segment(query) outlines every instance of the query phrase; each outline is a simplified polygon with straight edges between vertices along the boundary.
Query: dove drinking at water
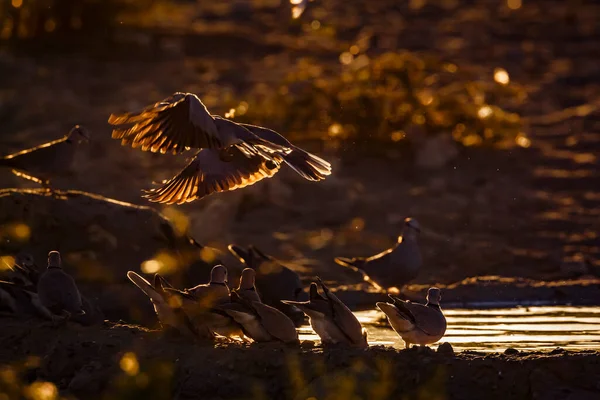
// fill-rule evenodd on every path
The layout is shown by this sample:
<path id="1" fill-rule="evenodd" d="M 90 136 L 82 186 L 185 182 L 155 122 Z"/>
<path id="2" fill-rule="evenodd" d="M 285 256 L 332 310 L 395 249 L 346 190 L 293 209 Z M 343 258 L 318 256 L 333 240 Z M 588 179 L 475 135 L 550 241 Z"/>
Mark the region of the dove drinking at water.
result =
<path id="1" fill-rule="evenodd" d="M 248 300 L 241 298 L 235 290 L 231 295 L 231 303 L 219 305 L 215 309 L 229 316 L 242 328 L 245 335 L 258 342 L 266 342 L 279 341 L 285 343 L 298 343 L 298 335 L 292 320 L 280 311 L 265 304 L 255 301 Z"/>
<path id="2" fill-rule="evenodd" d="M 427 298 L 427 302 L 425 305 L 403 300 L 390 296 L 394 303 L 378 302 L 376 304 L 379 309 L 385 313 L 391 326 L 405 342 L 406 348 L 409 348 L 411 344 L 424 345 L 434 343 L 441 339 L 445 333 L 447 325 L 445 317 L 440 307 L 441 293 L 440 289 L 433 287 L 428 289 Z"/>
<path id="3" fill-rule="evenodd" d="M 80 125 L 75 125 L 67 135 L 60 139 L 50 142 L 0 158 L 0 167 L 4 167 L 11 168 L 15 174 L 26 179 L 32 180 L 45 186 L 49 186 L 51 179 L 69 172 L 72 166 L 78 146 L 90 140 L 90 135 L 88 131 Z"/>
<path id="4" fill-rule="evenodd" d="M 301 309 L 310 319 L 311 326 L 320 338 L 323 344 L 337 344 L 339 343 L 362 348 L 368 347 L 367 334 L 356 317 L 346 305 L 337 298 L 319 278 L 317 278 L 318 284 L 322 287 L 323 295 L 319 294 L 317 283 L 313 282 L 310 286 L 310 296 L 309 301 L 305 302 L 283 301 L 284 303 L 294 305 Z"/>
<path id="5" fill-rule="evenodd" d="M 171 96 L 136 113 L 127 113 L 110 116 L 109 123 L 118 127 L 113 130 L 112 137 L 121 140 L 122 145 L 126 145 L 146 151 L 165 153 L 170 152 L 176 154 L 189 149 L 197 150 L 195 157 L 179 174 L 169 180 L 163 182 L 162 186 L 147 191 L 144 197 L 151 201 L 167 204 L 181 204 L 202 198 L 213 193 L 233 190 L 251 185 L 265 178 L 273 176 L 279 169 L 281 164 L 285 163 L 306 179 L 316 181 L 321 180 L 331 173 L 331 166 L 328 162 L 295 146 L 278 133 L 269 129 L 245 124 L 239 124 L 227 119 L 210 114 L 199 98 L 194 94 L 177 92 Z"/>
<path id="6" fill-rule="evenodd" d="M 422 263 L 422 259 L 417 239 L 420 229 L 419 223 L 414 218 L 406 218 L 403 232 L 395 246 L 378 254 L 368 257 L 345 258 L 341 257 L 335 258 L 335 262 L 341 265 L 357 270 L 366 275 L 378 285 L 384 288 L 392 287 L 396 287 L 400 288 L 415 278 L 418 274 Z"/>

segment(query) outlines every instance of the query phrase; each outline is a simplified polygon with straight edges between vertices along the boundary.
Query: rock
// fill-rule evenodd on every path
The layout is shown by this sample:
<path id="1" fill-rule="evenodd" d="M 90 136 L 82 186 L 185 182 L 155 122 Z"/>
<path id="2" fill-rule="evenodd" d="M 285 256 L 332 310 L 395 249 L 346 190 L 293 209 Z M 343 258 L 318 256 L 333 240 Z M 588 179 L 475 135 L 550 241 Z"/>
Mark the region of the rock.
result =
<path id="1" fill-rule="evenodd" d="M 444 342 L 438 346 L 437 351 L 440 354 L 446 356 L 454 356 L 454 351 L 452 346 L 450 343 Z"/>
<path id="2" fill-rule="evenodd" d="M 504 354 L 509 355 L 518 355 L 520 353 L 517 349 L 511 348 L 507 348 L 504 352 Z"/>
<path id="3" fill-rule="evenodd" d="M 102 311 L 86 317 L 86 324 L 100 323 L 105 318 L 121 318 L 125 320 L 146 323 L 145 314 L 155 319 L 149 299 L 128 281 L 125 273 L 129 270 L 140 271 L 142 263 L 155 258 L 161 270 L 175 286 L 183 286 L 185 282 L 207 282 L 211 267 L 219 260 L 205 262 L 202 257 L 204 247 L 186 234 L 177 230 L 169 220 L 152 208 L 134 205 L 83 192 L 55 190 L 52 194 L 42 189 L 1 189 L 0 194 L 0 226 L 2 233 L 0 245 L 0 254 L 15 254 L 21 251 L 31 252 L 39 266 L 44 266 L 49 250 L 60 250 L 64 267 L 76 280 L 83 294 L 90 299 L 99 299 L 89 307 L 99 306 Z"/>
<path id="4" fill-rule="evenodd" d="M 41 189 L 1 189 L 0 194 L 0 223 L 9 233 L 0 244 L 0 252 L 13 254 L 26 249 L 32 254 L 39 265 L 45 265 L 49 250 L 60 250 L 64 267 L 79 282 L 109 283 L 116 282 L 127 282 L 126 270 L 138 270 L 143 262 L 163 254 L 161 262 L 165 268 L 163 275 L 176 275 L 188 272 L 195 276 L 194 281 L 205 280 L 212 265 L 203 262 L 201 256 L 202 246 L 185 233 L 177 231 L 170 221 L 154 209 L 114 200 L 97 195 L 78 191 L 56 191 L 52 194 Z"/>
<path id="5" fill-rule="evenodd" d="M 303 342 L 302 340 L 301 347 L 303 349 L 310 349 L 315 347 L 315 342 L 311 340 L 304 340 Z"/>

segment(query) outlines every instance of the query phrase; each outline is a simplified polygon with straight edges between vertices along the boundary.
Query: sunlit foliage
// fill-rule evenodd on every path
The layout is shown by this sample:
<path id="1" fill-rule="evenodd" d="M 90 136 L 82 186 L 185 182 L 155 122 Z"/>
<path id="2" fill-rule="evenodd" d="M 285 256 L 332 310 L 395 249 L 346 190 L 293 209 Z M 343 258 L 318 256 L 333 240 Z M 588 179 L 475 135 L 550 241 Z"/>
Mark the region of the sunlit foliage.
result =
<path id="1" fill-rule="evenodd" d="M 340 53 L 340 64 L 338 68 L 308 59 L 299 60 L 284 81 L 270 91 L 265 91 L 263 85 L 258 85 L 246 95 L 244 104 L 250 104 L 236 120 L 277 122 L 285 132 L 297 133 L 298 138 L 323 140 L 337 148 L 347 141 L 359 144 L 369 142 L 398 142 L 406 138 L 410 139 L 416 134 L 430 135 L 447 134 L 466 146 L 495 142 L 506 139 L 513 141 L 519 136 L 519 145 L 526 147 L 526 138 L 522 132 L 520 115 L 504 107 L 514 107 L 525 100 L 525 91 L 519 86 L 510 82 L 508 74 L 504 69 L 497 69 L 487 77 L 435 57 L 406 51 L 390 52 L 371 58 L 366 54 L 358 54 L 357 49 L 352 48 L 347 52 Z"/>

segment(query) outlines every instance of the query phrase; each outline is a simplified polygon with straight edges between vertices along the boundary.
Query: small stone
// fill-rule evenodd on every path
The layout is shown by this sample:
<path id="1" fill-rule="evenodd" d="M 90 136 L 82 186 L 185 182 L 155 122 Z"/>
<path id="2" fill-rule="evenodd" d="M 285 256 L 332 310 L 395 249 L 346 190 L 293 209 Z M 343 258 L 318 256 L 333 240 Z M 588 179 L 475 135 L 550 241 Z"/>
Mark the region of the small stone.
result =
<path id="1" fill-rule="evenodd" d="M 444 342 L 438 346 L 437 351 L 438 353 L 443 355 L 452 356 L 454 355 L 454 351 L 452 346 L 450 343 Z"/>
<path id="2" fill-rule="evenodd" d="M 549 353 L 553 355 L 558 354 L 562 354 L 564 351 L 565 350 L 559 347 L 556 348 Z"/>
<path id="3" fill-rule="evenodd" d="M 304 349 L 310 349 L 315 347 L 315 342 L 311 340 L 304 340 L 301 344 L 301 348 Z"/>
<path id="4" fill-rule="evenodd" d="M 511 348 L 507 348 L 504 353 L 504 354 L 509 355 L 516 355 L 520 353 L 517 349 Z"/>

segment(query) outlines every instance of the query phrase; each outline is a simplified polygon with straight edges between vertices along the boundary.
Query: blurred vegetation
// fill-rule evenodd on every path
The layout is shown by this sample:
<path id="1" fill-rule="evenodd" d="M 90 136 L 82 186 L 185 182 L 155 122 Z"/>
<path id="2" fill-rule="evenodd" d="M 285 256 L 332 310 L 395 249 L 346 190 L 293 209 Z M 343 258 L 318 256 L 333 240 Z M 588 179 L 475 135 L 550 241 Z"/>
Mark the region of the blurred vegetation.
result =
<path id="1" fill-rule="evenodd" d="M 337 37 L 341 30 L 339 19 L 322 9 L 313 13 L 324 21 L 306 20 L 308 28 L 294 32 L 315 44 L 332 42 L 327 56 L 301 58 L 285 68 L 285 78 L 278 80 L 267 70 L 241 90 L 234 89 L 239 95 L 219 99 L 219 108 L 232 109 L 228 116 L 240 121 L 270 126 L 285 133 L 295 140 L 316 140 L 333 150 L 353 146 L 374 147 L 402 142 L 414 143 L 424 138 L 439 135 L 451 135 L 456 142 L 468 146 L 503 142 L 528 147 L 530 143 L 523 130 L 522 121 L 517 111 L 527 97 L 525 89 L 511 81 L 507 71 L 498 68 L 493 74 L 485 69 L 446 60 L 436 55 L 404 50 L 382 52 L 370 45 L 368 38 L 352 44 Z M 60 48 L 62 38 L 73 36 L 111 38 L 115 26 L 134 27 L 146 29 L 168 27 L 167 31 L 148 33 L 151 43 L 157 44 L 161 35 L 186 35 L 215 12 L 233 12 L 235 2 L 210 7 L 203 2 L 151 0 L 3 0 L 0 10 L 1 38 L 9 42 L 33 39 L 54 40 Z M 252 2 L 252 7 L 243 10 L 251 21 L 257 18 L 259 2 Z M 289 25 L 285 18 L 276 18 L 281 26 L 273 28 L 284 32 Z M 269 42 L 256 35 L 254 39 Z M 198 93 L 202 99 L 207 93 Z M 312 37 L 319 31 L 319 38 Z"/>
<path id="2" fill-rule="evenodd" d="M 0 4 L 0 39 L 13 42 L 31 39 L 50 39 L 63 38 L 67 35 L 75 34 L 88 36 L 98 36 L 109 37 L 113 28 L 118 22 L 117 16 L 122 12 L 140 10 L 152 2 L 152 0 L 3 0 Z"/>
<path id="3" fill-rule="evenodd" d="M 398 142 L 406 138 L 413 139 L 415 134 L 435 135 L 450 134 L 458 142 L 468 146 L 510 140 L 524 146 L 521 119 L 518 113 L 509 111 L 507 107 L 514 109 L 527 99 L 523 86 L 511 82 L 507 72 L 499 68 L 490 79 L 481 79 L 475 71 L 470 71 L 450 62 L 441 61 L 434 56 L 405 51 L 389 52 L 371 57 L 361 53 L 357 46 L 352 46 L 350 51 L 340 54 L 341 71 L 337 66 L 323 64 L 311 59 L 302 59 L 295 64 L 281 83 L 275 87 L 262 83 L 253 86 L 245 96 L 247 101 L 230 105 L 236 120 L 280 126 L 283 132 L 291 132 L 293 139 L 321 139 L 338 148 L 345 140 L 355 144 Z"/>

